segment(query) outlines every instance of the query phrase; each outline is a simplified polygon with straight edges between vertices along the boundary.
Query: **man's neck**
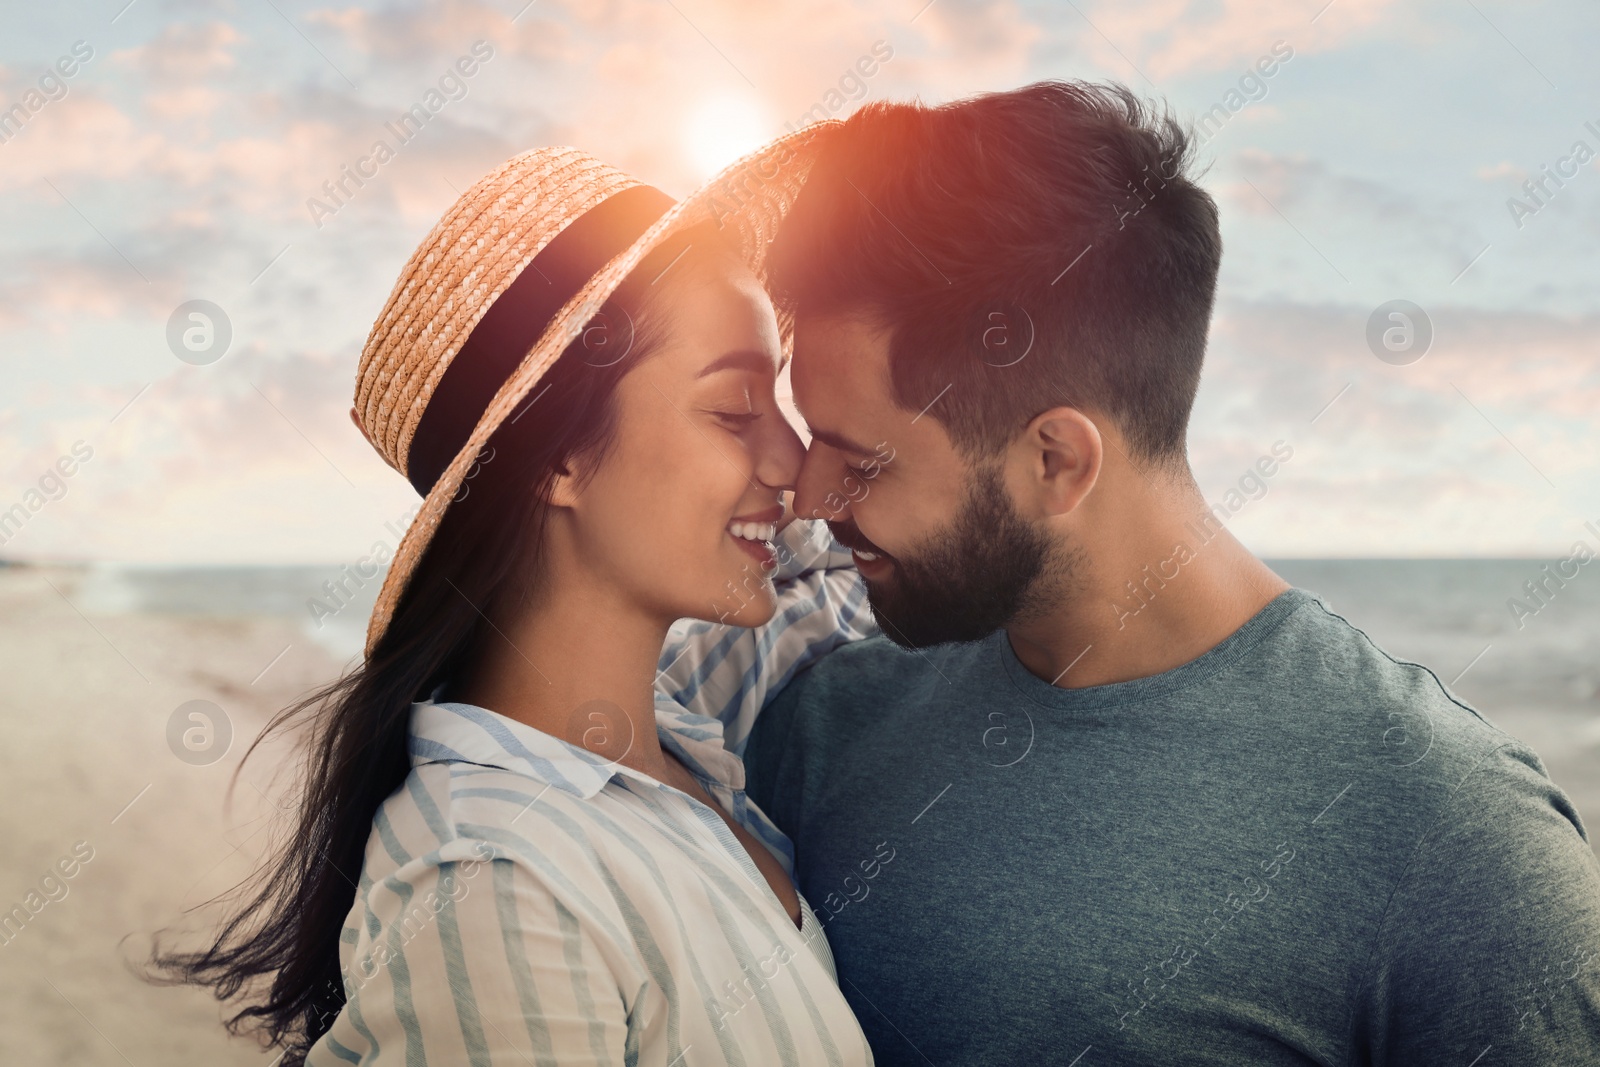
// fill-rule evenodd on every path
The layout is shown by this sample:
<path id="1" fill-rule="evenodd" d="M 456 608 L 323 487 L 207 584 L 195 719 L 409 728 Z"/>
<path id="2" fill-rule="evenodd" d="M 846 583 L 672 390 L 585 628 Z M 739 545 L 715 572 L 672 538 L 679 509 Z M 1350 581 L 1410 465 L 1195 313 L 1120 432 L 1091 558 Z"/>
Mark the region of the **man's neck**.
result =
<path id="1" fill-rule="evenodd" d="M 1101 509 L 1080 525 L 1093 536 L 1078 538 L 1084 562 L 1058 591 L 1027 618 L 1006 627 L 1018 660 L 1033 674 L 1062 688 L 1079 688 L 1149 677 L 1188 663 L 1224 640 L 1290 586 L 1254 556 L 1208 510 L 1197 490 L 1185 488 L 1166 494 L 1139 493 Z"/>

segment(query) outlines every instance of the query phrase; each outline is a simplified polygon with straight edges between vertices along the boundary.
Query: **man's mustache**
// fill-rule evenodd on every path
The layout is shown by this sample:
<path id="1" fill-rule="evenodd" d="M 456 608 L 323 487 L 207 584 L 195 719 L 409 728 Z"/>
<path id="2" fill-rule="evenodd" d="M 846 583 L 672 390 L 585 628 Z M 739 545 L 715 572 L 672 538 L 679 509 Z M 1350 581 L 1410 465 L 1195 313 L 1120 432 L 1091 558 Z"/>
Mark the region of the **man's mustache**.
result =
<path id="1" fill-rule="evenodd" d="M 828 520 L 826 524 L 835 540 L 847 548 L 876 554 L 880 556 L 891 556 L 864 535 L 853 521 L 843 522 Z"/>

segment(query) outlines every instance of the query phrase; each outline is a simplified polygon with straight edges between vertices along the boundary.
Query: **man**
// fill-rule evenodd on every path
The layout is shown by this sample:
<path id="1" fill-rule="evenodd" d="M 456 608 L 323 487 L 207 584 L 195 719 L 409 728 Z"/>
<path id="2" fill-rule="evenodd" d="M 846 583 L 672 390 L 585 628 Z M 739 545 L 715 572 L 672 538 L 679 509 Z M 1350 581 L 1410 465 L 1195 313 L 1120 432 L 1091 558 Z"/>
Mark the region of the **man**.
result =
<path id="1" fill-rule="evenodd" d="M 772 284 L 797 315 L 793 394 L 814 438 L 796 491 L 795 512 L 828 519 L 837 539 L 853 549 L 884 635 L 840 649 L 788 685 L 757 721 L 745 754 L 754 798 L 794 840 L 802 890 L 824 921 L 843 985 L 882 1064 L 1600 1064 L 1600 871 L 1576 812 L 1531 751 L 1452 696 L 1428 668 L 1400 661 L 1253 557 L 1206 507 L 1186 463 L 1186 426 L 1200 374 L 1221 251 L 1215 203 L 1184 172 L 1190 151 L 1182 129 L 1119 88 L 1047 82 L 942 107 L 873 104 L 850 118 L 817 168 L 773 247 Z"/>

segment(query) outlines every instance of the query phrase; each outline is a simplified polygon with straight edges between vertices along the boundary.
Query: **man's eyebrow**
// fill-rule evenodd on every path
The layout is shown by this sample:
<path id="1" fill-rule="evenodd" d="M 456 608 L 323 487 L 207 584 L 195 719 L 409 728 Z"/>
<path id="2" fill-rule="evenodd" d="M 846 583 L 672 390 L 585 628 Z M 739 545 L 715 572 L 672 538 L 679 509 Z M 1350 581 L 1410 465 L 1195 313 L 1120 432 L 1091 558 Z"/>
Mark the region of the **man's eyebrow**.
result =
<path id="1" fill-rule="evenodd" d="M 813 440 L 819 441 L 837 450 L 858 455 L 877 455 L 877 450 L 861 444 L 842 434 L 833 431 L 811 428 L 808 423 L 808 430 Z"/>
<path id="2" fill-rule="evenodd" d="M 770 354 L 757 350 L 735 350 L 726 353 L 714 360 L 699 371 L 695 378 L 703 378 L 719 372 L 730 370 L 740 370 L 769 375 L 773 375 L 776 370 Z"/>

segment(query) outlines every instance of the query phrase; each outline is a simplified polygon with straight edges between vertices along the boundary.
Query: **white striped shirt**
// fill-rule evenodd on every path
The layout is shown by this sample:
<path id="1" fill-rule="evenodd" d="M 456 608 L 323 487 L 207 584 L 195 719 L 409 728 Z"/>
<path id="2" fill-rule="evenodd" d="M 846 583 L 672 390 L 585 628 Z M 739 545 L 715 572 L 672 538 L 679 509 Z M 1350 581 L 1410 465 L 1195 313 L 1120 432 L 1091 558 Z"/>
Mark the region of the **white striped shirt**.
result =
<path id="1" fill-rule="evenodd" d="M 359 887 L 339 945 L 347 1003 L 306 1059 L 308 1064 L 509 1065 L 863 1065 L 872 1054 L 842 993 L 817 919 L 802 897 L 800 930 L 718 813 L 673 787 L 495 712 L 462 703 L 413 704 L 410 728 L 411 773 L 375 815 Z M 744 794 L 743 745 L 760 707 L 794 674 L 839 644 L 874 632 L 861 581 L 822 523 L 795 522 L 780 535 L 779 610 L 770 624 L 753 630 L 693 621 L 674 625 L 662 655 L 656 698 L 657 735 L 726 811 L 775 855 L 793 878 L 793 846 Z"/>

